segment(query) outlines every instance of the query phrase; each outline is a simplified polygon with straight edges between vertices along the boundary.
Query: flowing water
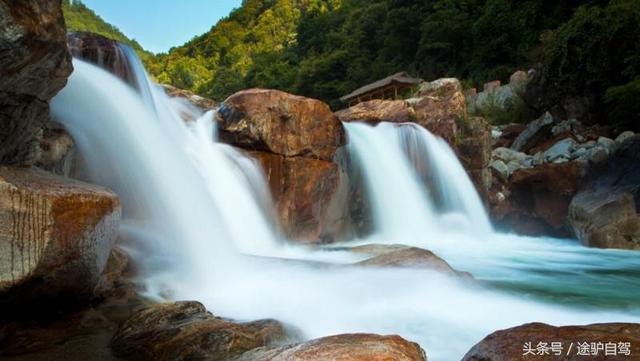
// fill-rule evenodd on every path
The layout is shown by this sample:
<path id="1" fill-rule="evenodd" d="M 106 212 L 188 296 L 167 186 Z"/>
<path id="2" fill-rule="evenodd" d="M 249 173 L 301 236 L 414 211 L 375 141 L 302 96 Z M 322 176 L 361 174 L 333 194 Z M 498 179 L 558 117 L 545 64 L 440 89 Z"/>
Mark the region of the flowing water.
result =
<path id="1" fill-rule="evenodd" d="M 70 130 L 84 159 L 87 180 L 113 188 L 123 200 L 124 216 L 122 238 L 142 271 L 141 277 L 149 295 L 159 298 L 200 300 L 217 315 L 244 320 L 273 317 L 297 329 L 306 339 L 347 332 L 367 332 L 397 334 L 420 343 L 431 360 L 459 360 L 472 345 L 494 330 L 536 321 L 559 325 L 640 320 L 640 256 L 637 252 L 587 249 L 573 241 L 523 237 L 493 232 L 470 182 L 447 145 L 418 126 L 346 124 L 350 142 L 350 151 L 363 176 L 374 219 L 375 233 L 367 239 L 355 240 L 351 244 L 378 242 L 423 245 L 448 261 L 456 269 L 473 273 L 477 281 L 462 281 L 424 270 L 394 269 L 361 269 L 344 265 L 361 258 L 338 249 L 312 250 L 293 246 L 281 238 L 275 228 L 265 179 L 255 162 L 229 147 L 215 142 L 212 113 L 204 114 L 194 122 L 184 122 L 181 117 L 187 107 L 169 99 L 151 84 L 152 101 L 145 100 L 129 86 L 97 67 L 74 60 L 75 69 L 65 89 L 52 101 L 54 116 Z"/>

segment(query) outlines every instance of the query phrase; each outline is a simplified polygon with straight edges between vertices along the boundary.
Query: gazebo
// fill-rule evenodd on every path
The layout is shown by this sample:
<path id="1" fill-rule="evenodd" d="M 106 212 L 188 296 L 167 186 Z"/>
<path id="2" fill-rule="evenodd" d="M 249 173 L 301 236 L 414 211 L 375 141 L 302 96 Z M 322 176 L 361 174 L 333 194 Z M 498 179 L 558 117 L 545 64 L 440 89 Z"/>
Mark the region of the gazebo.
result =
<path id="1" fill-rule="evenodd" d="M 408 73 L 403 71 L 359 88 L 351 93 L 340 98 L 341 101 L 351 106 L 361 102 L 373 99 L 377 99 L 398 98 L 398 92 L 408 88 L 410 88 L 422 82 L 422 79 L 415 78 L 411 77 Z"/>

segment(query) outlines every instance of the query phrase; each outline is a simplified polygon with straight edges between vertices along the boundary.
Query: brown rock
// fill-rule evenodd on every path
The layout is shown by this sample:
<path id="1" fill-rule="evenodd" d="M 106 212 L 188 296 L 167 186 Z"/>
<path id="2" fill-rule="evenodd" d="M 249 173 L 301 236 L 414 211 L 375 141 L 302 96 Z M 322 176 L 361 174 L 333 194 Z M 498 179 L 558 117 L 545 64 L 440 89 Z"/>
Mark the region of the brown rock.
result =
<path id="1" fill-rule="evenodd" d="M 221 139 L 233 145 L 250 150 L 260 150 L 288 157 L 303 157 L 330 161 L 339 147 L 343 146 L 346 141 L 342 125 L 338 119 L 331 111 L 328 105 L 318 100 L 293 95 L 276 90 L 250 89 L 236 93 L 224 101 L 217 115 Z"/>
<path id="2" fill-rule="evenodd" d="M 66 30 L 59 1 L 41 0 L 26 1 L 14 0 L 0 0 L 0 66 L 0 164 L 21 165 L 31 165 L 38 159 L 38 143 L 41 136 L 42 127 L 49 119 L 49 110 L 48 101 L 66 84 L 66 80 L 72 70 L 71 59 L 66 46 Z"/>
<path id="3" fill-rule="evenodd" d="M 406 340 L 398 336 L 383 336 L 371 334 L 346 334 L 326 337 L 296 345 L 273 349 L 262 348 L 246 353 L 235 361 L 325 361 L 329 360 L 356 361 L 426 361 L 427 357 L 418 344 Z"/>
<path id="4" fill-rule="evenodd" d="M 173 86 L 165 84 L 159 84 L 164 90 L 166 94 L 170 97 L 177 98 L 181 98 L 187 100 L 191 104 L 200 109 L 205 111 L 210 110 L 217 108 L 219 104 L 216 101 L 202 97 L 191 92 L 187 90 L 177 88 Z"/>
<path id="5" fill-rule="evenodd" d="M 487 199 L 492 182 L 492 174 L 489 168 L 491 160 L 491 129 L 490 125 L 484 118 L 478 117 L 470 117 L 463 120 L 459 120 L 458 133 L 456 136 L 456 144 L 454 148 L 457 152 L 458 158 L 468 173 L 482 199 Z"/>
<path id="6" fill-rule="evenodd" d="M 634 348 L 640 341 L 640 324 L 627 324 L 621 323 L 599 324 L 584 326 L 576 326 L 556 327 L 540 323 L 533 323 L 495 332 L 478 343 L 464 356 L 463 361 L 507 361 L 530 360 L 550 361 L 561 360 L 565 361 L 592 360 L 602 361 L 609 360 L 640 360 Z M 597 344 L 602 342 L 603 346 L 615 344 L 615 349 L 618 356 L 605 356 L 605 351 L 601 350 L 597 355 L 578 355 L 578 346 L 584 342 Z M 542 342 L 549 348 L 552 342 L 558 342 L 562 345 L 561 355 L 556 355 L 550 349 L 547 355 L 530 354 L 525 356 L 525 349 L 530 342 L 535 354 L 537 345 Z M 620 343 L 630 343 L 629 347 L 631 352 L 628 356 L 618 353 Z"/>
<path id="7" fill-rule="evenodd" d="M 358 253 L 370 254 L 374 256 L 358 263 L 354 265 L 362 267 L 383 267 L 406 268 L 416 268 L 432 270 L 448 275 L 469 277 L 470 275 L 465 272 L 459 272 L 455 270 L 445 261 L 430 251 L 416 247 L 412 247 L 400 245 L 392 245 L 388 246 L 382 245 L 366 245 L 364 246 L 355 247 L 351 250 Z"/>
<path id="8" fill-rule="evenodd" d="M 510 124 L 505 126 L 500 129 L 502 133 L 498 139 L 497 139 L 493 145 L 494 148 L 505 147 L 507 148 L 511 146 L 520 133 L 527 127 L 523 124 Z"/>
<path id="9" fill-rule="evenodd" d="M 76 162 L 76 155 L 75 142 L 67 131 L 60 125 L 55 122 L 49 122 L 44 128 L 43 136 L 40 142 L 40 157 L 35 166 L 39 168 L 61 176 L 70 177 L 75 170 Z"/>
<path id="10" fill-rule="evenodd" d="M 280 342 L 286 339 L 284 327 L 275 320 L 264 320 L 245 323 L 237 323 L 215 317 L 205 309 L 203 305 L 197 302 L 178 302 L 154 305 L 135 314 L 120 327 L 112 341 L 111 346 L 117 356 L 138 360 L 170 361 L 191 360 L 227 360 L 253 349 L 269 345 L 273 342 Z"/>
<path id="11" fill-rule="evenodd" d="M 531 168 L 522 168 L 515 171 L 508 181 L 499 192 L 507 197 L 505 201 L 493 203 L 491 211 L 494 219 L 502 226 L 528 235 L 543 235 L 566 236 L 570 235 L 568 228 L 567 215 L 571 200 L 578 190 L 579 184 L 584 174 L 583 164 L 576 161 L 558 164 L 548 163 Z"/>
<path id="12" fill-rule="evenodd" d="M 137 80 L 135 75 L 132 70 L 134 66 L 129 61 L 125 53 L 124 45 L 116 41 L 95 33 L 87 32 L 70 32 L 67 36 L 67 40 L 70 52 L 74 57 L 99 66 L 117 76 L 132 86 L 137 87 Z"/>
<path id="13" fill-rule="evenodd" d="M 640 195 L 640 136 L 636 135 L 625 140 L 609 160 L 603 164 L 592 164 L 588 170 L 587 179 L 584 186 L 571 202 L 569 213 L 569 220 L 575 235 L 586 245 L 595 247 L 608 248 L 640 249 L 640 215 L 638 211 Z"/>
<path id="14" fill-rule="evenodd" d="M 374 125 L 384 121 L 398 123 L 409 122 L 415 120 L 415 114 L 412 108 L 403 100 L 382 100 L 377 99 L 363 102 L 349 108 L 339 111 L 335 113 L 339 120 L 343 122 L 365 122 Z"/>
<path id="15" fill-rule="evenodd" d="M 46 308 L 45 304 L 56 308 L 60 303 L 72 303 L 90 298 L 98 283 L 117 235 L 120 215 L 120 202 L 115 194 L 103 188 L 54 176 L 39 170 L 1 167 L 0 173 L 0 309 L 10 312 L 14 308 L 28 308 L 31 302 L 38 302 L 38 309 Z"/>
<path id="16" fill-rule="evenodd" d="M 306 241 L 329 241 L 333 238 L 332 234 L 340 227 L 340 212 L 333 207 L 336 192 L 339 192 L 341 175 L 338 165 L 332 162 L 301 157 L 289 157 L 263 152 L 250 152 L 261 164 L 265 171 L 278 214 L 278 218 L 281 228 L 286 236 L 291 239 Z"/>

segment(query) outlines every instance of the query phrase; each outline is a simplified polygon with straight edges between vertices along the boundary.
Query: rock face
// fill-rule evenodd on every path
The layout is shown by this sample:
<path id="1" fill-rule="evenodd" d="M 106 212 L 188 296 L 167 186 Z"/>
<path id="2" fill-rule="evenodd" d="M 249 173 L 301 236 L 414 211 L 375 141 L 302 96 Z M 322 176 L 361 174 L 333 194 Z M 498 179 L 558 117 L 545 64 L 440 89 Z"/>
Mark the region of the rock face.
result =
<path id="1" fill-rule="evenodd" d="M 640 216 L 638 212 L 640 196 L 640 135 L 624 137 L 623 141 L 608 162 L 601 164 L 594 164 L 589 169 L 585 186 L 572 200 L 569 212 L 569 219 L 575 234 L 584 244 L 595 247 L 614 248 L 640 249 Z"/>
<path id="2" fill-rule="evenodd" d="M 67 41 L 69 45 L 69 50 L 74 57 L 99 66 L 104 69 L 117 76 L 132 86 L 137 87 L 137 80 L 135 75 L 132 71 L 133 67 L 126 55 L 125 51 L 134 51 L 116 41 L 94 33 L 86 32 L 80 32 L 70 32 L 67 36 Z"/>
<path id="3" fill-rule="evenodd" d="M 22 1 L 16 0 L 0 0 L 0 164 L 19 165 L 31 165 L 38 159 L 38 143 L 41 136 L 42 127 L 49 119 L 49 110 L 48 101 L 66 84 L 66 80 L 72 70 L 71 60 L 66 44 L 66 32 L 60 2 L 47 0 Z"/>
<path id="4" fill-rule="evenodd" d="M 279 221 L 286 236 L 292 239 L 317 242 L 332 239 L 337 220 L 342 215 L 332 202 L 344 183 L 344 177 L 336 161 L 346 141 L 343 126 L 326 104 L 314 99 L 305 98 L 274 90 L 252 89 L 233 94 L 220 107 L 217 117 L 222 141 L 249 151 L 252 156 L 259 160 L 267 176 L 278 211 Z"/>
<path id="5" fill-rule="evenodd" d="M 640 324 L 625 324 L 621 323 L 599 324 L 584 326 L 576 326 L 556 327 L 540 323 L 532 323 L 493 333 L 474 346 L 464 357 L 462 361 L 508 361 L 529 360 L 533 359 L 545 361 L 558 360 L 575 361 L 588 359 L 593 360 L 637 360 L 636 350 L 632 348 L 640 342 Z M 587 344 L 587 350 L 579 348 L 582 344 Z"/>
<path id="6" fill-rule="evenodd" d="M 43 300 L 56 301 L 51 303 L 52 308 L 58 302 L 72 303 L 90 298 L 98 284 L 112 247 L 117 237 L 120 214 L 120 202 L 115 194 L 103 188 L 54 176 L 38 170 L 1 167 L 0 175 L 0 309 L 9 311 L 14 308 L 27 307 L 30 302 L 37 302 L 42 309 Z"/>
<path id="7" fill-rule="evenodd" d="M 558 164 L 547 163 L 536 167 L 518 169 L 514 171 L 507 184 L 496 193 L 503 194 L 503 200 L 493 199 L 491 212 L 493 217 L 501 227 L 515 230 L 521 233 L 532 235 L 570 236 L 570 232 L 567 222 L 567 217 L 569 206 L 573 197 L 577 193 L 584 171 L 583 166 L 577 161 Z"/>
<path id="8" fill-rule="evenodd" d="M 363 102 L 349 108 L 336 112 L 335 115 L 343 122 L 352 122 L 356 121 L 365 122 L 371 124 L 376 124 L 385 121 L 398 123 L 409 122 L 415 119 L 415 111 L 403 100 L 382 100 L 377 99 Z"/>
<path id="9" fill-rule="evenodd" d="M 296 345 L 272 349 L 262 348 L 246 353 L 235 361 L 322 361 L 329 360 L 352 361 L 384 361 L 388 360 L 399 361 L 426 361 L 427 357 L 418 344 L 406 340 L 398 336 L 384 336 L 369 334 L 346 334 L 326 337 Z"/>
<path id="10" fill-rule="evenodd" d="M 228 360 L 245 352 L 260 347 L 267 346 L 274 342 L 281 342 L 286 339 L 284 327 L 275 320 L 263 320 L 240 324 L 215 317 L 205 309 L 203 305 L 197 302 L 178 302 L 154 305 L 135 314 L 122 324 L 112 340 L 111 347 L 117 356 L 138 360 L 170 361 L 191 360 Z"/>

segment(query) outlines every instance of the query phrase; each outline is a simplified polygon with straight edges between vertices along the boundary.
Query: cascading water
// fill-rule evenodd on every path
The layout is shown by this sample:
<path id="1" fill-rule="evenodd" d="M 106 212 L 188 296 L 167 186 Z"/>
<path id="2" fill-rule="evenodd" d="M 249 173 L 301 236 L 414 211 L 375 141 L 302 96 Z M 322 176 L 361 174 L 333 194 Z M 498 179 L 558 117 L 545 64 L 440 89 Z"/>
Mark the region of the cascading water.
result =
<path id="1" fill-rule="evenodd" d="M 154 108 L 120 80 L 93 65 L 74 61 L 75 70 L 66 87 L 52 102 L 53 115 L 70 130 L 86 164 L 88 180 L 113 188 L 122 198 L 125 218 L 122 231 L 135 262 L 144 268 L 141 278 L 150 296 L 200 300 L 217 315 L 239 319 L 276 318 L 297 328 L 308 338 L 347 332 L 370 332 L 399 335 L 422 344 L 432 361 L 458 360 L 473 344 L 495 330 L 535 321 L 561 325 L 640 320 L 639 283 L 640 258 L 636 252 L 610 251 L 586 249 L 571 241 L 526 238 L 480 232 L 472 236 L 438 226 L 438 212 L 403 150 L 406 146 L 395 130 L 384 136 L 380 130 L 359 124 L 346 125 L 369 186 L 375 213 L 382 232 L 365 241 L 405 242 L 412 232 L 420 232 L 414 242 L 429 242 L 429 247 L 460 270 L 474 272 L 476 282 L 452 279 L 430 271 L 409 269 L 371 269 L 279 259 L 274 256 L 346 261 L 359 258 L 332 250 L 287 252 L 261 207 L 267 190 L 262 174 L 242 154 L 213 142 L 212 113 L 186 125 L 174 103 L 153 88 Z M 459 199 L 449 202 L 447 207 L 473 218 L 476 210 Z M 246 257 L 241 253 L 266 254 L 271 257 Z M 447 157 L 438 155 L 444 167 L 450 170 Z M 380 183 L 397 190 L 381 189 Z"/>
<path id="2" fill-rule="evenodd" d="M 425 244 L 444 230 L 461 229 L 474 234 L 491 232 L 491 226 L 481 201 L 472 183 L 450 147 L 445 142 L 418 125 L 409 123 L 395 124 L 383 122 L 374 127 L 361 123 L 344 123 L 349 139 L 350 154 L 364 175 L 366 190 L 372 204 L 375 231 L 382 241 L 397 243 Z"/>

